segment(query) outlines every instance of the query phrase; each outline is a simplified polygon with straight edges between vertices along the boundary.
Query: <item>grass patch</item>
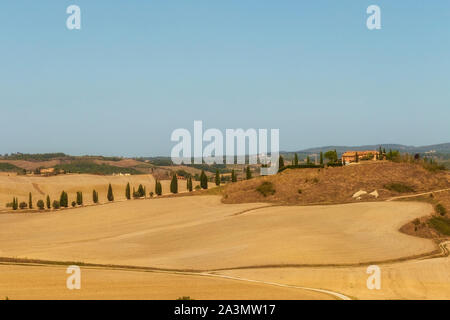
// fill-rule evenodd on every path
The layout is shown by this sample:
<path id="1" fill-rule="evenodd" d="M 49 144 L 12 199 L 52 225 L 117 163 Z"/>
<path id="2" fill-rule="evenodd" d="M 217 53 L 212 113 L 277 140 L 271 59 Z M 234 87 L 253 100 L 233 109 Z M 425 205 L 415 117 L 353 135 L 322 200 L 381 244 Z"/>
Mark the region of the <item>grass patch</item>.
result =
<path id="1" fill-rule="evenodd" d="M 256 192 L 257 191 L 263 195 L 264 197 L 275 194 L 276 191 L 272 183 L 268 181 L 264 181 L 261 185 L 256 188 Z"/>
<path id="2" fill-rule="evenodd" d="M 176 299 L 177 300 L 193 300 L 195 299 L 190 298 L 190 296 L 183 296 Z"/>
<path id="3" fill-rule="evenodd" d="M 445 235 L 450 236 L 450 219 L 442 217 L 434 217 L 429 220 L 429 226 L 433 228 L 439 232 L 440 233 Z"/>
<path id="4" fill-rule="evenodd" d="M 413 192 L 415 191 L 413 187 L 407 185 L 402 183 L 391 183 L 384 185 L 384 188 L 394 192 L 403 193 Z"/>
<path id="5" fill-rule="evenodd" d="M 208 189 L 202 192 L 204 193 L 201 194 L 206 195 L 222 195 L 224 191 L 225 187 L 224 185 L 220 186 L 219 186 Z M 199 190 L 202 188 L 199 188 L 197 189 L 197 185 L 195 188 L 196 190 Z"/>

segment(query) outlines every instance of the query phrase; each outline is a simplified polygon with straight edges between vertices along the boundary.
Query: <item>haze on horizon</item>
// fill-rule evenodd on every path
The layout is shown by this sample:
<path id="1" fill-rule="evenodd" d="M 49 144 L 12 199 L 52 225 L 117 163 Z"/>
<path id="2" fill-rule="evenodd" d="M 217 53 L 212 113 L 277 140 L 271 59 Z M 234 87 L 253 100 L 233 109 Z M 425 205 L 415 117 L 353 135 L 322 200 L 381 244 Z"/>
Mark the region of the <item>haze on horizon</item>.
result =
<path id="1" fill-rule="evenodd" d="M 449 142 L 450 96 L 450 3 L 394 2 L 385 0 L 365 1 L 265 2 L 255 1 L 198 1 L 194 3 L 153 1 L 144 3 L 137 0 L 120 3 L 77 0 L 82 12 L 82 30 L 67 31 L 65 10 L 74 1 L 38 2 L 19 0 L 0 4 L 0 35 L 4 49 L 0 51 L 0 105 L 2 117 L 0 153 L 31 153 L 62 152 L 74 155 L 95 154 L 129 156 L 147 156 L 168 155 L 174 143 L 170 141 L 170 133 L 177 128 L 193 129 L 193 120 L 202 120 L 206 128 L 257 128 L 280 128 L 280 150 L 291 151 L 329 145 L 364 145 L 391 143 L 419 146 Z M 382 30 L 370 31 L 365 26 L 367 6 L 378 4 L 382 11 Z"/>

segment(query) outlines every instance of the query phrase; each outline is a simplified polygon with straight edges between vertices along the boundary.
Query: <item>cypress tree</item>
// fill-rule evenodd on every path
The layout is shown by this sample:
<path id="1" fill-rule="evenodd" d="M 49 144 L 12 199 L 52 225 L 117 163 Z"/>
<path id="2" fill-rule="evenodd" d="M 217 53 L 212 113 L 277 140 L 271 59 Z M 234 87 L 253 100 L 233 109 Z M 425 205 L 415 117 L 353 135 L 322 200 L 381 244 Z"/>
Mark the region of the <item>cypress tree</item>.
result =
<path id="1" fill-rule="evenodd" d="M 126 199 L 129 200 L 131 199 L 131 194 L 130 185 L 131 184 L 127 183 L 126 190 L 125 195 L 126 193 Z"/>
<path id="2" fill-rule="evenodd" d="M 233 168 L 231 175 L 231 181 L 233 182 L 237 182 L 237 177 L 235 172 Z"/>
<path id="3" fill-rule="evenodd" d="M 49 195 L 47 195 L 46 199 L 46 203 L 47 209 L 50 209 L 51 207 L 51 201 Z"/>
<path id="4" fill-rule="evenodd" d="M 145 191 L 141 183 L 138 188 L 137 195 L 138 197 L 142 197 L 145 196 Z"/>
<path id="5" fill-rule="evenodd" d="M 29 204 L 28 205 L 29 209 L 32 209 L 33 207 L 32 199 L 32 195 L 30 191 L 29 196 Z"/>
<path id="6" fill-rule="evenodd" d="M 96 204 L 98 203 L 98 194 L 95 189 L 94 191 L 93 189 L 93 195 L 92 193 L 93 197 L 93 203 Z"/>
<path id="7" fill-rule="evenodd" d="M 107 197 L 108 201 L 112 202 L 113 200 L 114 202 L 114 197 L 112 187 L 110 183 L 108 187 Z"/>
<path id="8" fill-rule="evenodd" d="M 192 192 L 193 188 L 192 181 L 192 177 L 189 176 L 187 182 L 187 190 L 190 192 Z"/>
<path id="9" fill-rule="evenodd" d="M 298 157 L 297 153 L 295 153 L 294 158 L 294 165 L 297 166 L 298 166 Z"/>
<path id="10" fill-rule="evenodd" d="M 61 207 L 67 207 L 68 205 L 69 204 L 65 202 L 69 199 L 67 199 L 65 191 L 62 191 L 61 196 L 60 194 L 60 199 L 59 203 Z"/>
<path id="11" fill-rule="evenodd" d="M 246 171 L 246 179 L 248 180 L 252 178 L 252 174 L 250 168 L 250 166 L 247 166 Z"/>
<path id="12" fill-rule="evenodd" d="M 162 194 L 162 188 L 161 183 L 157 180 L 156 179 L 155 186 L 155 191 L 156 195 L 161 196 Z"/>
<path id="13" fill-rule="evenodd" d="M 17 210 L 18 208 L 18 202 L 17 198 L 13 197 L 12 208 L 13 210 Z"/>
<path id="14" fill-rule="evenodd" d="M 320 152 L 320 165 L 323 165 L 324 164 L 323 153 L 324 152 Z"/>
<path id="15" fill-rule="evenodd" d="M 171 193 L 175 193 L 174 194 L 178 193 L 178 180 L 176 174 L 173 174 L 172 181 L 171 179 L 170 189 Z"/>
<path id="16" fill-rule="evenodd" d="M 358 163 L 359 161 L 359 156 L 357 151 L 355 154 L 355 162 Z"/>
<path id="17" fill-rule="evenodd" d="M 282 156 L 280 154 L 279 159 L 279 169 L 283 168 L 284 166 L 284 160 Z"/>
<path id="18" fill-rule="evenodd" d="M 203 169 L 200 176 L 200 185 L 202 189 L 208 189 L 208 180 L 206 175 Z"/>
<path id="19" fill-rule="evenodd" d="M 309 156 L 307 156 L 306 161 L 307 164 L 310 164 L 310 160 Z"/>
<path id="20" fill-rule="evenodd" d="M 77 192 L 76 204 L 78 205 L 82 205 L 83 203 L 83 197 L 82 192 Z"/>
<path id="21" fill-rule="evenodd" d="M 220 184 L 220 174 L 218 169 L 217 168 L 215 178 L 215 182 L 216 186 L 219 186 Z"/>

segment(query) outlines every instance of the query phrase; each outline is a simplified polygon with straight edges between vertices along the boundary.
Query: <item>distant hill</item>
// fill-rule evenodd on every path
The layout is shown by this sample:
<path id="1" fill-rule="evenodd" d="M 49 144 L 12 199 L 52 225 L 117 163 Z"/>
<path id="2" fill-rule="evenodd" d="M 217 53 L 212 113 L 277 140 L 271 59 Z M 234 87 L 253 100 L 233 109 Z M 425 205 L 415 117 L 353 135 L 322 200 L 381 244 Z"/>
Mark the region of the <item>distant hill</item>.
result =
<path id="1" fill-rule="evenodd" d="M 335 150 L 339 153 L 342 153 L 348 150 L 378 150 L 379 147 L 385 148 L 387 150 L 391 149 L 394 150 L 399 150 L 400 152 L 415 153 L 421 153 L 432 152 L 444 154 L 450 154 L 450 143 L 442 143 L 444 144 L 439 144 L 423 146 L 408 146 L 400 144 L 382 144 L 374 145 L 352 146 L 326 146 L 306 149 L 298 151 L 298 153 L 317 153 L 324 152 L 330 150 Z M 285 153 L 291 153 L 290 151 Z"/>

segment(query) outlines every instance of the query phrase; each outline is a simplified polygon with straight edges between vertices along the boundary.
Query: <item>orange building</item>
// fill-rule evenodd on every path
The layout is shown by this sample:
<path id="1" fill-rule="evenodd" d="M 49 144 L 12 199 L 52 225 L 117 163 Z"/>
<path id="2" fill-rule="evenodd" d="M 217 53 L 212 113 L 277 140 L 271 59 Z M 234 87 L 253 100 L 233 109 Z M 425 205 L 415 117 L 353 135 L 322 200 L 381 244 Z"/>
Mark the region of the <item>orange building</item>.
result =
<path id="1" fill-rule="evenodd" d="M 368 150 L 366 151 L 348 151 L 342 154 L 342 161 L 345 163 L 349 163 L 356 162 L 356 157 L 358 157 L 358 161 L 365 160 L 377 160 L 379 153 L 378 151 L 374 150 Z"/>

